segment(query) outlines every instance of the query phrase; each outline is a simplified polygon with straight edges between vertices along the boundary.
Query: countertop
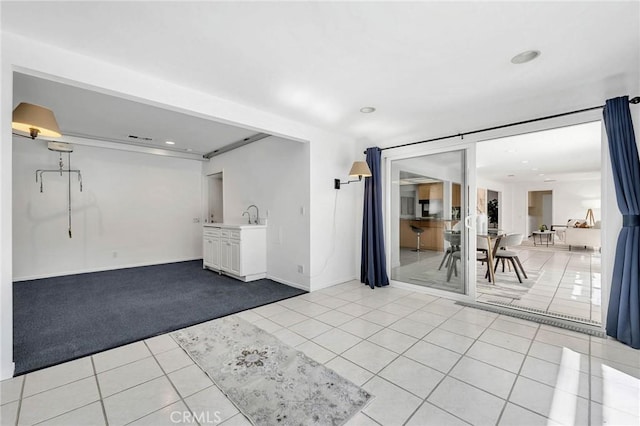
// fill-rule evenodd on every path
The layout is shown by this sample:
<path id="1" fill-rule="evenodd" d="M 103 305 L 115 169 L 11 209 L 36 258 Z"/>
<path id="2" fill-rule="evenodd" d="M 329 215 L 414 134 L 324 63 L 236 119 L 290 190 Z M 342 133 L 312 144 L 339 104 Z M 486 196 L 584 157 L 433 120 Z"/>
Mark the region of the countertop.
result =
<path id="1" fill-rule="evenodd" d="M 267 225 L 249 224 L 238 224 L 216 223 L 205 223 L 203 227 L 221 228 L 230 229 L 263 229 L 267 228 Z"/>

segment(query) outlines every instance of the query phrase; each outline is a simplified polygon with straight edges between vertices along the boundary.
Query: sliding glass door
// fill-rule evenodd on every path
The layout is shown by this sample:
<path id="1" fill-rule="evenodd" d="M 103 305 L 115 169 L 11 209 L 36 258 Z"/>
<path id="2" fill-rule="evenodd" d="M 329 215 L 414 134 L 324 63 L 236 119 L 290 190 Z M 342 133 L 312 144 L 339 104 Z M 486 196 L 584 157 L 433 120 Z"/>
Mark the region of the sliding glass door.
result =
<path id="1" fill-rule="evenodd" d="M 474 280 L 469 277 L 475 277 L 475 214 L 475 209 L 468 208 L 475 205 L 475 191 L 469 191 L 470 182 L 475 176 L 475 170 L 467 166 L 475 163 L 475 148 L 471 146 L 459 146 L 455 149 L 446 149 L 434 152 L 424 151 L 418 155 L 399 157 L 387 157 L 386 166 L 387 178 L 387 241 L 389 241 L 390 275 L 393 282 L 426 288 L 435 293 L 445 292 L 465 296 L 475 295 Z"/>

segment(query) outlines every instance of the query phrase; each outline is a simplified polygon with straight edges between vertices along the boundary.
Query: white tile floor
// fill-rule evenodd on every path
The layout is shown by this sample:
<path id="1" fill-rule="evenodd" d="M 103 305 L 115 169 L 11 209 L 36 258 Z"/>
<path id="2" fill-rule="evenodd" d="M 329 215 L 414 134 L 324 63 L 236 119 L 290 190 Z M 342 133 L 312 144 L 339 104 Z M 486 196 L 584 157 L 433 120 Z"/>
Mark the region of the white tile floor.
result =
<path id="1" fill-rule="evenodd" d="M 640 352 L 616 342 L 456 305 L 448 300 L 390 287 L 372 290 L 358 282 L 351 282 L 237 314 L 256 324 L 374 394 L 376 398 L 347 424 L 352 425 L 445 425 L 449 424 L 504 425 L 640 425 Z M 1 382 L 0 399 L 0 425 L 152 425 L 199 424 L 248 425 L 248 421 L 210 380 L 185 354 L 167 334 Z"/>
<path id="2" fill-rule="evenodd" d="M 513 271 L 507 270 L 503 273 L 499 267 L 496 276 L 496 281 L 529 290 L 517 299 L 504 296 L 498 296 L 490 286 L 478 289 L 477 301 L 489 303 L 496 302 L 526 309 L 528 308 L 561 317 L 568 316 L 597 324 L 601 324 L 601 254 L 593 249 L 577 247 L 572 252 L 561 241 L 551 246 L 534 246 L 530 238 L 516 249 L 525 270 L 530 276 L 523 286 L 519 284 Z M 402 249 L 400 255 L 401 265 L 392 269 L 392 279 L 399 281 L 460 293 L 464 287 L 460 276 L 452 276 L 449 282 L 446 281 L 447 267 L 437 270 L 443 256 L 442 252 L 428 251 L 416 253 L 408 249 Z M 484 275 L 486 268 L 477 266 L 477 283 L 486 282 Z"/>

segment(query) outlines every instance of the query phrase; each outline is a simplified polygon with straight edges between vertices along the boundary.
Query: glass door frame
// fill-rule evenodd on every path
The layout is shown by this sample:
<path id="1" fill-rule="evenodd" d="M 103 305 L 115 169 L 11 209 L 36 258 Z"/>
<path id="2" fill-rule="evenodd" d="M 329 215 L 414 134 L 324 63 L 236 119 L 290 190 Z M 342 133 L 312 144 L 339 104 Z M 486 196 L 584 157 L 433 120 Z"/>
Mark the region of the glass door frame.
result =
<path id="1" fill-rule="evenodd" d="M 382 151 L 383 177 L 384 229 L 387 252 L 387 270 L 389 274 L 392 269 L 392 250 L 400 249 L 391 245 L 392 231 L 391 215 L 392 201 L 392 162 L 395 161 L 455 151 L 463 151 L 463 166 L 464 176 L 461 185 L 461 202 L 466 208 L 461 218 L 464 227 L 466 223 L 465 244 L 466 252 L 464 269 L 465 273 L 464 280 L 465 294 L 431 288 L 390 279 L 391 286 L 428 294 L 440 297 L 468 302 L 475 302 L 476 294 L 476 243 L 475 232 L 477 195 L 476 190 L 476 142 L 443 141 L 427 143 L 423 145 L 400 148 L 388 151 Z"/>

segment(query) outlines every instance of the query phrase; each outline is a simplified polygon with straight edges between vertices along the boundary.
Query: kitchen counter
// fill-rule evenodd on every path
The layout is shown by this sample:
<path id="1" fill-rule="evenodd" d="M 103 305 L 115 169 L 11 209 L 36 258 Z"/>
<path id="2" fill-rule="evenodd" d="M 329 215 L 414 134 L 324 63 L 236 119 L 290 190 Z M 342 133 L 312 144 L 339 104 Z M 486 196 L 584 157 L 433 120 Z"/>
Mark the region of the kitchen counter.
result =
<path id="1" fill-rule="evenodd" d="M 267 228 L 267 225 L 251 224 L 237 224 L 217 223 L 205 223 L 202 227 L 218 228 L 231 229 L 263 229 Z"/>
<path id="2" fill-rule="evenodd" d="M 444 237 L 443 232 L 445 228 L 445 222 L 453 222 L 449 220 L 416 217 L 411 219 L 400 219 L 400 247 L 415 249 L 417 245 L 417 234 L 411 230 L 411 225 L 424 229 L 420 239 L 420 248 L 426 250 L 443 251 L 444 243 Z"/>

